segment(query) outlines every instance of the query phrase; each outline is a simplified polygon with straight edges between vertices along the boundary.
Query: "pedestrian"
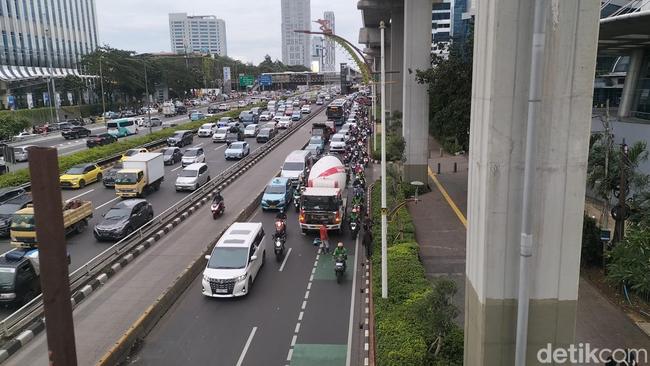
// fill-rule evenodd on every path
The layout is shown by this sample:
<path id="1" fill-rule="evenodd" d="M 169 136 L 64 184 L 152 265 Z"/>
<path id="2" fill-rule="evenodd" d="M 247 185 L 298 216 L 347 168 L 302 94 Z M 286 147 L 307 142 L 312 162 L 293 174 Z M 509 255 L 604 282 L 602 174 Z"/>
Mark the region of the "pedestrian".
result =
<path id="1" fill-rule="evenodd" d="M 319 230 L 321 243 L 324 253 L 329 253 L 330 249 L 329 244 L 328 231 L 326 226 L 323 222 L 321 225 Z"/>

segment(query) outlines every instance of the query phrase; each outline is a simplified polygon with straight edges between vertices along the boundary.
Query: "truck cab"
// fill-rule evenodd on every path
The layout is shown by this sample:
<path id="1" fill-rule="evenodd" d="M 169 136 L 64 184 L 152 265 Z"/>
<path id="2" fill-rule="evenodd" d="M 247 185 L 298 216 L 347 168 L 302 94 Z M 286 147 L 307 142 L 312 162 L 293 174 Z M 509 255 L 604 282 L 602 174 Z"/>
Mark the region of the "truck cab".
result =
<path id="1" fill-rule="evenodd" d="M 159 189 L 161 184 L 164 179 L 164 159 L 162 153 L 140 153 L 124 160 L 122 169 L 117 172 L 115 178 L 115 189 L 117 196 L 124 198 L 127 197 L 140 197 L 152 190 L 155 191 Z"/>
<path id="2" fill-rule="evenodd" d="M 144 178 L 144 171 L 141 169 L 123 169 L 118 171 L 115 178 L 115 188 L 117 196 L 124 198 L 127 197 L 136 197 L 142 194 L 146 182 Z"/>

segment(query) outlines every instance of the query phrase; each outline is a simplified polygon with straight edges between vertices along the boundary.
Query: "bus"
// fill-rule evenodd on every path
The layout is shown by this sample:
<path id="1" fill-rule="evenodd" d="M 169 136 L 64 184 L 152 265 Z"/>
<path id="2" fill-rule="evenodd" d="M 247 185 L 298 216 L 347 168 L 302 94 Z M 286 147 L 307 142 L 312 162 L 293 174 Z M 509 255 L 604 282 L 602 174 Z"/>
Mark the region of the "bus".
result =
<path id="1" fill-rule="evenodd" d="M 117 138 L 124 137 L 138 133 L 138 128 L 136 118 L 123 118 L 119 119 L 115 119 L 107 122 L 107 133 L 111 134 Z"/>
<path id="2" fill-rule="evenodd" d="M 346 117 L 345 109 L 345 103 L 339 100 L 335 100 L 327 106 L 326 113 L 327 119 L 335 121 L 335 124 L 338 126 L 342 125 L 345 121 Z"/>

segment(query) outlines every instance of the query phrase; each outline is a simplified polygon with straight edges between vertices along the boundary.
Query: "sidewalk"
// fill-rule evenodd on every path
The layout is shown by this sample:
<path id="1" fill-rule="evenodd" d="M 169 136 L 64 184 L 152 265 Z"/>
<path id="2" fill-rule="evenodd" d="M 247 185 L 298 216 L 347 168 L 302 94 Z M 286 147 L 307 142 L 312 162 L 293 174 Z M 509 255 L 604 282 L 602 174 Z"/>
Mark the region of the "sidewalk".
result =
<path id="1" fill-rule="evenodd" d="M 434 182 L 431 175 L 429 181 L 432 191 L 420 196 L 422 202 L 409 205 L 416 231 L 416 237 L 420 246 L 420 255 L 428 277 L 432 278 L 447 275 L 457 283 L 459 291 L 453 302 L 462 310 L 457 322 L 462 323 L 464 318 L 464 292 L 466 248 L 466 228 L 462 221 L 467 217 L 467 194 L 468 162 L 466 156 L 440 155 L 440 146 L 435 140 L 430 139 L 430 153 L 429 166 L 440 184 L 440 189 Z M 608 301 L 596 288 L 581 278 L 579 288 L 576 327 L 576 343 L 590 343 L 594 347 L 616 348 L 621 347 L 642 347 L 650 350 L 650 338 L 616 306 Z M 441 174 L 435 174 L 439 163 L 441 167 Z M 457 172 L 453 173 L 454 162 L 457 166 Z M 453 209 L 451 205 L 457 206 L 458 212 Z"/>

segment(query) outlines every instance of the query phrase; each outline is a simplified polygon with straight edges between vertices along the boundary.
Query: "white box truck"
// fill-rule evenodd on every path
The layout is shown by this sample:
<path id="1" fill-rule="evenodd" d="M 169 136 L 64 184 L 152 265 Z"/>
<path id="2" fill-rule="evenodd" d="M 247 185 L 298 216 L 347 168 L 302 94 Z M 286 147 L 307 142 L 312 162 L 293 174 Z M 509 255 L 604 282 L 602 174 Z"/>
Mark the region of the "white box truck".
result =
<path id="1" fill-rule="evenodd" d="M 299 221 L 301 229 L 303 233 L 314 230 L 318 230 L 322 224 L 325 224 L 328 230 L 336 230 L 341 231 L 346 210 L 347 196 L 346 186 L 347 180 L 347 176 L 345 168 L 342 162 L 337 158 L 333 156 L 324 156 L 313 165 L 309 174 L 307 186 L 301 197 Z"/>
<path id="2" fill-rule="evenodd" d="M 123 168 L 116 174 L 115 183 L 115 189 L 118 196 L 123 198 L 136 197 L 141 197 L 149 192 L 158 190 L 164 178 L 164 166 L 163 155 L 160 153 L 140 153 L 123 160 Z"/>
<path id="3" fill-rule="evenodd" d="M 163 104 L 163 115 L 166 117 L 171 117 L 176 116 L 176 109 L 174 103 L 170 102 L 166 102 L 164 103 Z"/>

